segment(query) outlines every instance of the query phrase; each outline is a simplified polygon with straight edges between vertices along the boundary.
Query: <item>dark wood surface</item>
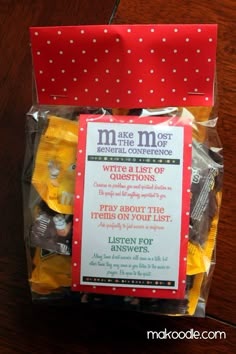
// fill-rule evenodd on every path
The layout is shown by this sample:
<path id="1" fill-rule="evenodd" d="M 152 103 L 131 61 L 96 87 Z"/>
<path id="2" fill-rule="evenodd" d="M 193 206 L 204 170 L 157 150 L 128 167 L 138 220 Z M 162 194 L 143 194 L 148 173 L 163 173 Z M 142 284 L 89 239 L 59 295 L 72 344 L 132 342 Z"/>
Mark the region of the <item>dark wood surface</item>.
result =
<path id="1" fill-rule="evenodd" d="M 55 1 L 39 0 L 0 0 L 0 148 L 0 159 L 1 163 L 0 182 L 1 193 L 0 204 L 0 218 L 1 222 L 0 243 L 0 354 L 23 353 L 152 353 L 169 351 L 175 353 L 213 353 L 235 353 L 236 316 L 235 303 L 236 196 L 236 161 L 235 156 L 236 134 L 235 99 L 236 85 L 235 81 L 236 73 L 236 2 L 232 0 L 219 1 L 195 0 L 121 0 L 113 22 L 118 23 L 219 23 L 218 63 L 219 101 L 219 120 L 218 129 L 224 147 L 225 161 L 225 169 L 224 192 L 217 246 L 217 262 L 209 297 L 206 319 L 166 318 L 130 312 L 107 311 L 64 308 L 57 309 L 32 305 L 27 280 L 27 275 L 23 236 L 22 196 L 21 191 L 21 175 L 24 150 L 24 131 L 25 115 L 31 104 L 31 65 L 28 26 L 91 24 L 108 23 L 114 8 L 115 0 L 59 0 Z M 190 340 L 176 341 L 172 340 L 146 341 L 146 330 L 165 330 L 170 330 L 214 330 L 226 331 L 227 339 L 221 340 Z"/>

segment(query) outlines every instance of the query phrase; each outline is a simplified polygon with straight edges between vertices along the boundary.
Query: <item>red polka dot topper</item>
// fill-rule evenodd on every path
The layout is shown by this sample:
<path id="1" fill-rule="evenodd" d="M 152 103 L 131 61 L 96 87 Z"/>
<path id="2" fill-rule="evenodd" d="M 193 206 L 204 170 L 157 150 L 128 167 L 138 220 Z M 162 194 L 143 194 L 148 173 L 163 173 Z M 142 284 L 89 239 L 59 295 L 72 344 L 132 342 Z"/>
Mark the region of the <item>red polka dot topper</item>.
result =
<path id="1" fill-rule="evenodd" d="M 174 106 L 208 106 L 213 104 L 217 29 L 217 25 L 101 25 L 97 26 L 55 27 L 36 27 L 30 29 L 33 60 L 39 104 L 48 104 L 134 108 L 143 107 Z"/>

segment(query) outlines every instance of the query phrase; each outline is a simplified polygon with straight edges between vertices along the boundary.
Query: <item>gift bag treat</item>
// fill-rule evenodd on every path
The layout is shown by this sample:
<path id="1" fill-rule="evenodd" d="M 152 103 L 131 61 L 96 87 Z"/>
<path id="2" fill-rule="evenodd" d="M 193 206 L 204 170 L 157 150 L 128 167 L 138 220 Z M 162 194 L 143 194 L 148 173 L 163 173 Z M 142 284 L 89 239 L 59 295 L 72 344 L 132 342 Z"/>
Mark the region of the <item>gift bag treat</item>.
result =
<path id="1" fill-rule="evenodd" d="M 222 147 L 217 133 L 216 90 L 215 73 L 217 25 L 114 25 L 30 28 L 30 33 L 36 93 L 37 98 L 27 115 L 27 126 L 25 164 L 23 176 L 25 235 L 30 286 L 33 300 L 56 303 L 63 300 L 94 306 L 113 307 L 174 316 L 204 316 L 209 288 L 215 264 L 215 248 L 222 193 L 223 167 Z"/>

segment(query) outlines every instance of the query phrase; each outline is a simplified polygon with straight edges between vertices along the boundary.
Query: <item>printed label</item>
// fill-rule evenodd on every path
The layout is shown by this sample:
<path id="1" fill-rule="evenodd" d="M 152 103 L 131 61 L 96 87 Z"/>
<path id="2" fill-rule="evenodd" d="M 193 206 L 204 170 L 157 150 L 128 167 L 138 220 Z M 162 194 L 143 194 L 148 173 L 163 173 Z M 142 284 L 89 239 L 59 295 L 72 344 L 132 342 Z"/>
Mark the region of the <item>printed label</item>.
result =
<path id="1" fill-rule="evenodd" d="M 132 116 L 132 124 L 127 124 L 122 117 L 104 117 L 99 119 L 89 116 L 81 117 L 77 165 L 77 180 L 74 217 L 73 274 L 73 289 L 127 295 L 151 296 L 166 297 L 183 297 L 185 286 L 186 253 L 189 222 L 191 147 L 191 128 L 189 118 L 184 124 L 179 122 L 177 118 L 158 118 L 158 125 L 148 118 L 139 119 Z"/>

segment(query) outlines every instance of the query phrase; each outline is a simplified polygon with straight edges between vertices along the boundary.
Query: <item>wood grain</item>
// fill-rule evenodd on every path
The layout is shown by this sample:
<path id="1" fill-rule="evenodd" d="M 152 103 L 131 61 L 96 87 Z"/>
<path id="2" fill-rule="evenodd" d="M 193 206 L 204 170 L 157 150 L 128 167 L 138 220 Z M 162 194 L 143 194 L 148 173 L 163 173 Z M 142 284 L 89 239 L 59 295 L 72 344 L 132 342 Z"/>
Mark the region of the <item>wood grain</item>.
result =
<path id="1" fill-rule="evenodd" d="M 215 1 L 159 0 L 121 0 L 115 19 L 115 23 L 219 23 L 218 68 L 219 92 L 219 133 L 225 149 L 225 176 L 224 193 L 217 250 L 217 263 L 210 294 L 208 308 L 208 315 L 219 318 L 222 322 L 211 319 L 166 318 L 130 312 L 91 310 L 85 308 L 73 307 L 56 308 L 32 305 L 27 279 L 27 272 L 23 236 L 22 196 L 21 191 L 21 176 L 24 151 L 24 133 L 25 115 L 31 104 L 31 64 L 28 27 L 33 26 L 90 24 L 108 23 L 115 4 L 115 0 L 59 0 L 55 1 L 41 0 L 0 0 L 0 151 L 1 170 L 0 175 L 1 196 L 0 201 L 0 219 L 1 223 L 0 242 L 0 352 L 5 354 L 20 353 L 84 353 L 153 353 L 166 351 L 199 353 L 200 352 L 233 353 L 235 348 L 235 329 L 230 323 L 235 323 L 235 252 L 236 220 L 235 216 L 236 198 L 235 178 L 236 168 L 234 153 L 234 146 L 236 142 L 235 97 L 236 86 L 235 82 L 236 42 L 235 24 L 236 12 L 235 0 Z M 215 330 L 226 331 L 227 339 L 220 340 L 146 341 L 146 330 L 170 330 Z"/>

